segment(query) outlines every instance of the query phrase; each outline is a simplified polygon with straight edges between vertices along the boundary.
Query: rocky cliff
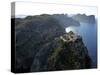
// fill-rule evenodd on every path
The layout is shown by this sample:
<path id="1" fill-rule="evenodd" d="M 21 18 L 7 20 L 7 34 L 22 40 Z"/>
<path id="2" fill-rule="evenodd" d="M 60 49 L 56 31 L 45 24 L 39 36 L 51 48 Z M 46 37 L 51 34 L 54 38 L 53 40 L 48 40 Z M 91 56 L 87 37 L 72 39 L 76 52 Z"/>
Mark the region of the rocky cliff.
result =
<path id="1" fill-rule="evenodd" d="M 62 36 L 59 36 L 61 37 L 56 40 L 56 41 L 58 44 L 56 46 L 49 55 L 48 60 L 48 70 L 66 70 L 79 69 L 83 69 L 90 68 L 91 66 L 91 59 L 88 54 L 88 50 L 87 49 L 83 43 L 82 38 L 78 35 L 77 35 L 72 32 L 68 32 L 70 33 L 67 33 Z"/>
<path id="2" fill-rule="evenodd" d="M 64 28 L 61 26 L 61 22 L 60 24 L 59 21 L 50 15 L 45 14 L 43 15 L 29 16 L 23 19 L 19 19 L 17 18 L 15 19 L 16 29 L 15 28 L 16 32 L 15 31 L 16 35 L 16 62 L 15 66 L 16 72 L 30 72 L 30 71 L 34 72 L 43 71 L 60 70 L 75 69 L 79 69 L 90 68 L 91 66 L 91 60 L 88 54 L 88 50 L 87 49 L 83 43 L 82 39 L 81 37 L 77 35 L 72 32 L 68 33 L 66 33 Z"/>
<path id="3" fill-rule="evenodd" d="M 82 22 L 84 22 L 92 24 L 93 23 L 94 24 L 96 22 L 95 17 L 94 15 L 90 15 L 88 16 L 84 14 L 76 14 L 78 15 L 73 15 L 72 18 L 77 21 Z"/>

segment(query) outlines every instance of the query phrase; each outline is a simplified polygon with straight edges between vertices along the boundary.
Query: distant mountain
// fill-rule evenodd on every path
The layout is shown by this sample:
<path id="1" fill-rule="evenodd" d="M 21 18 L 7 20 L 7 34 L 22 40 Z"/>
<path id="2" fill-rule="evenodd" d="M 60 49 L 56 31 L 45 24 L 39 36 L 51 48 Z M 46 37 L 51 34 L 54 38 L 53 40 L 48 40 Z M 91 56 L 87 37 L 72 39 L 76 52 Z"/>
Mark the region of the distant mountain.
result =
<path id="1" fill-rule="evenodd" d="M 19 18 L 24 18 L 28 15 L 17 15 L 14 17 Z"/>
<path id="2" fill-rule="evenodd" d="M 77 21 L 82 22 L 91 23 L 95 23 L 96 19 L 95 21 L 95 16 L 94 15 L 90 15 L 88 16 L 84 14 L 76 14 L 78 15 L 73 15 L 72 18 Z"/>
<path id="3" fill-rule="evenodd" d="M 70 17 L 66 14 L 53 14 L 52 16 L 57 19 L 64 28 L 65 28 L 69 26 L 79 26 L 81 24 L 79 22 Z"/>
<path id="4" fill-rule="evenodd" d="M 54 15 L 42 14 L 43 15 L 28 16 L 24 18 L 15 18 L 15 22 L 16 28 L 15 26 L 16 40 L 16 52 L 16 63 L 15 68 L 17 73 L 22 72 L 39 71 L 59 70 L 68 69 L 79 69 L 90 68 L 91 66 L 91 60 L 89 56 L 86 48 L 83 43 L 81 38 L 78 35 L 78 37 L 72 32 L 66 34 L 64 26 L 65 27 L 66 27 L 70 25 L 74 25 L 74 21 L 76 26 L 77 24 L 78 26 L 79 22 L 73 20 L 73 19 L 66 17 L 63 16 L 59 14 L 58 16 L 61 16 L 61 18 L 58 19 L 57 15 L 55 17 Z M 63 21 L 65 18 L 67 22 L 66 22 L 65 26 L 59 22 L 62 17 L 63 20 L 61 21 Z M 67 42 L 63 40 L 62 38 L 63 38 L 68 41 Z M 70 23 L 71 22 L 73 23 Z M 67 38 L 69 39 L 66 39 Z M 63 18 L 64 17 L 64 19 Z"/>

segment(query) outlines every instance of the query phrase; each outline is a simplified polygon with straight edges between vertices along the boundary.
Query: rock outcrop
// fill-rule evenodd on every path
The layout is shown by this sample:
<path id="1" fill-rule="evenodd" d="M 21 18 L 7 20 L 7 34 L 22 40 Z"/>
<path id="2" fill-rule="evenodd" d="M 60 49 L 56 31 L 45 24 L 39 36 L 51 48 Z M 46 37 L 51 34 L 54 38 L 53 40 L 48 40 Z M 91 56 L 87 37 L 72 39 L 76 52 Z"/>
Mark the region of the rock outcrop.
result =
<path id="1" fill-rule="evenodd" d="M 61 37 L 63 38 L 60 38 L 57 40 L 58 44 L 59 45 L 55 47 L 49 55 L 48 60 L 48 70 L 67 70 L 78 69 L 82 69 L 91 68 L 91 59 L 88 54 L 88 51 L 84 44 L 83 45 L 82 38 L 78 35 L 74 34 L 73 32 L 68 32 L 70 33 L 65 34 L 62 36 Z"/>

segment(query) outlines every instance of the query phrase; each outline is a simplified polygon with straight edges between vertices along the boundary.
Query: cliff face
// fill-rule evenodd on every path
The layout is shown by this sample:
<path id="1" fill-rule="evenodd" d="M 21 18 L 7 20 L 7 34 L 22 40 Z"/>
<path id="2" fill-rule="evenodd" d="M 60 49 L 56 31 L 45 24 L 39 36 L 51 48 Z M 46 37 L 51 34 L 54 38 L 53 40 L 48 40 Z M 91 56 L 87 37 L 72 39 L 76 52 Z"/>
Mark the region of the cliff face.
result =
<path id="1" fill-rule="evenodd" d="M 89 24 L 94 23 L 95 23 L 95 16 L 94 15 L 90 15 L 88 16 L 84 14 L 79 14 L 72 16 L 73 19 L 77 21 L 82 22 L 91 23 Z"/>
<path id="2" fill-rule="evenodd" d="M 16 54 L 16 67 L 15 65 L 16 72 L 28 72 L 33 71 L 31 72 L 37 71 L 41 71 L 58 70 L 76 69 L 86 68 L 90 68 L 91 66 L 91 60 L 88 54 L 87 48 L 84 45 L 80 36 L 78 36 L 72 32 L 65 34 L 65 30 L 61 25 L 58 20 L 54 18 L 50 15 L 45 15 L 45 14 L 43 15 L 33 16 L 29 16 L 23 19 L 16 19 Z"/>

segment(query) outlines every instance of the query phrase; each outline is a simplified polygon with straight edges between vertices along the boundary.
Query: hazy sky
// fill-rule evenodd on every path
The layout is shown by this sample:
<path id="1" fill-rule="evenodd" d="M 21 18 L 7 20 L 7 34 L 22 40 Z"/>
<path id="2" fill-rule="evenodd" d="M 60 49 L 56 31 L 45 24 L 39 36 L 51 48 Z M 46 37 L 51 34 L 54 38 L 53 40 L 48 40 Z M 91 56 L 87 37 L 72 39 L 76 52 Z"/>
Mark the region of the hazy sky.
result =
<path id="1" fill-rule="evenodd" d="M 65 5 L 61 4 L 56 4 L 44 3 L 40 3 L 26 2 L 16 2 L 16 9 L 15 7 L 16 11 L 16 15 L 18 16 L 19 15 L 32 15 L 47 14 L 67 14 L 65 13 L 70 14 L 75 14 L 79 13 L 84 14 L 85 13 L 87 15 L 93 15 L 97 16 L 97 8 L 92 6 L 91 7 L 89 6 L 83 6 L 73 5 L 69 5 L 65 4 L 67 5 L 63 4 Z"/>

